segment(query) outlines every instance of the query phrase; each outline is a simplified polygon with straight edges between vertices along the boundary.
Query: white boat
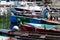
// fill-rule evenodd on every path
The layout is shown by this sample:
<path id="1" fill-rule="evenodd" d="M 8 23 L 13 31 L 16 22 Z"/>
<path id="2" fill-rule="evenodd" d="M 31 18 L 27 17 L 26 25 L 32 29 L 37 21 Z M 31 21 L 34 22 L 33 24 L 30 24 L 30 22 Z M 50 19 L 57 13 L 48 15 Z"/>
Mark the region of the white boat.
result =
<path id="1" fill-rule="evenodd" d="M 29 11 L 27 10 L 32 11 L 38 12 L 42 11 L 42 8 L 38 6 L 37 5 L 35 2 L 20 2 L 20 3 L 19 7 L 15 7 L 16 10 L 23 11 L 21 10 L 25 11 Z"/>
<path id="2" fill-rule="evenodd" d="M 13 1 L 5 2 L 7 1 L 2 1 L 1 0 L 0 5 L 10 6 L 8 5 L 14 5 L 14 2 Z"/>

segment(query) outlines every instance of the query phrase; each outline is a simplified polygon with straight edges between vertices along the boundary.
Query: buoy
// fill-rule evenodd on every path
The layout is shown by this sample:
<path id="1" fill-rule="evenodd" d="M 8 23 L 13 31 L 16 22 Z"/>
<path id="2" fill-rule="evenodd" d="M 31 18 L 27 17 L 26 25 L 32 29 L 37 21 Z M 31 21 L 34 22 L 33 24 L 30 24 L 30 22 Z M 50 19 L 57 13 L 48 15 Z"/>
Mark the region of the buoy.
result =
<path id="1" fill-rule="evenodd" d="M 19 27 L 18 26 L 14 26 L 13 29 L 18 30 L 19 30 Z"/>

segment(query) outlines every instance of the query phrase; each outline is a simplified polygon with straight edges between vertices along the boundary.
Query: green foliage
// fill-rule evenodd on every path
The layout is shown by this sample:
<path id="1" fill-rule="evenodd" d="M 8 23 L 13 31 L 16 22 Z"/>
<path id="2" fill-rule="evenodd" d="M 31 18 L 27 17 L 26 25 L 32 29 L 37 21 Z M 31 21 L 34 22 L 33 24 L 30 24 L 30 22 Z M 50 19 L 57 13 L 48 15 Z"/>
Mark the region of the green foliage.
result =
<path id="1" fill-rule="evenodd" d="M 8 29 L 9 29 L 10 24 L 8 15 L 7 18 L 4 14 L 3 16 L 0 16 L 0 30 L 1 28 Z"/>

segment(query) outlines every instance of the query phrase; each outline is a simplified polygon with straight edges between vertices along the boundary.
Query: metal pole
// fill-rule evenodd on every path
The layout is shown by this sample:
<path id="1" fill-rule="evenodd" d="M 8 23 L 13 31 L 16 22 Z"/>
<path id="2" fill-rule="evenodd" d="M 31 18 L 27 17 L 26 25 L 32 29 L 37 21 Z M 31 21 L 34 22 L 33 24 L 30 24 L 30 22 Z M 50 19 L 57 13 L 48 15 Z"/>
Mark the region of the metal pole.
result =
<path id="1" fill-rule="evenodd" d="M 7 17 L 6 19 L 7 15 L 6 17 L 6 11 L 4 10 L 6 20 L 4 21 L 7 22 Z M 6 6 L 4 4 L 4 9 L 6 9 Z M 6 23 L 4 29 L 7 25 L 6 24 L 8 23 Z"/>

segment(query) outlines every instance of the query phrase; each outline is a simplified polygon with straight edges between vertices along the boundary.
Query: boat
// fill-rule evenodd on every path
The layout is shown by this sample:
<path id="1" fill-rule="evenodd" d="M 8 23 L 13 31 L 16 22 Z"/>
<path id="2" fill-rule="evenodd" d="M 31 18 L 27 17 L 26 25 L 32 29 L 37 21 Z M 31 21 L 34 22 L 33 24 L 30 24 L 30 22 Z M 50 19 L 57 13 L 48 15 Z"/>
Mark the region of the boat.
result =
<path id="1" fill-rule="evenodd" d="M 20 27 L 24 29 L 22 30 L 25 30 L 30 31 L 28 30 L 32 31 L 31 30 L 37 31 L 37 29 L 49 30 L 54 28 L 60 25 L 55 25 L 57 26 L 53 25 L 42 24 L 30 23 L 24 23 L 26 24 L 21 24 Z M 52 26 L 52 27 L 51 28 L 51 26 Z"/>
<path id="2" fill-rule="evenodd" d="M 31 39 L 37 40 L 38 38 L 39 40 L 44 40 L 45 38 L 46 40 L 54 40 L 54 39 L 57 40 L 57 38 L 60 40 L 60 32 L 57 32 L 57 33 L 56 32 L 53 33 L 50 32 L 49 31 L 47 32 L 45 31 L 45 32 L 39 32 L 39 33 L 38 32 L 36 33 L 36 32 L 26 32 L 26 31 L 20 31 L 19 29 L 18 31 L 9 30 L 9 31 L 5 29 L 0 29 L 0 33 L 1 35 L 0 35 L 0 39 L 4 39 L 5 40 L 6 39 L 18 40 L 18 39 L 20 40 L 20 39 L 23 40 L 24 39 L 25 40 L 25 39 L 28 39 L 31 40 Z M 10 31 L 11 33 L 5 33 L 5 32 L 9 32 Z M 2 32 L 2 31 L 5 31 L 5 32 Z M 42 31 L 44 31 L 43 29 Z M 18 33 L 17 32 L 18 32 Z M 48 33 L 49 32 L 49 33 Z M 58 34 L 59 34 L 59 35 Z"/>
<path id="3" fill-rule="evenodd" d="M 53 24 L 53 25 L 60 25 L 60 22 L 59 21 L 52 21 L 52 20 L 48 20 L 46 18 L 34 18 L 35 17 L 31 18 L 31 17 L 27 17 L 27 16 L 17 16 L 17 19 L 21 19 L 22 20 L 24 19 L 25 20 L 29 21 L 30 23 L 38 23 L 38 24 L 43 23 L 43 24 Z M 24 21 L 25 23 L 26 21 Z M 24 18 L 22 19 L 22 18 Z M 28 20 L 27 19 L 28 19 Z"/>
<path id="4" fill-rule="evenodd" d="M 2 1 L 1 0 L 0 5 L 9 6 L 14 5 L 14 2 L 13 1 L 5 2 L 7 1 Z"/>
<path id="5" fill-rule="evenodd" d="M 38 12 L 42 11 L 42 8 L 38 6 L 37 5 L 35 2 L 20 2 L 20 3 L 19 7 L 14 7 L 16 10 L 21 11 L 31 11 Z"/>
<path id="6" fill-rule="evenodd" d="M 41 20 L 45 23 L 53 24 L 57 25 L 55 24 L 60 24 L 60 22 L 56 21 L 48 20 Z"/>

